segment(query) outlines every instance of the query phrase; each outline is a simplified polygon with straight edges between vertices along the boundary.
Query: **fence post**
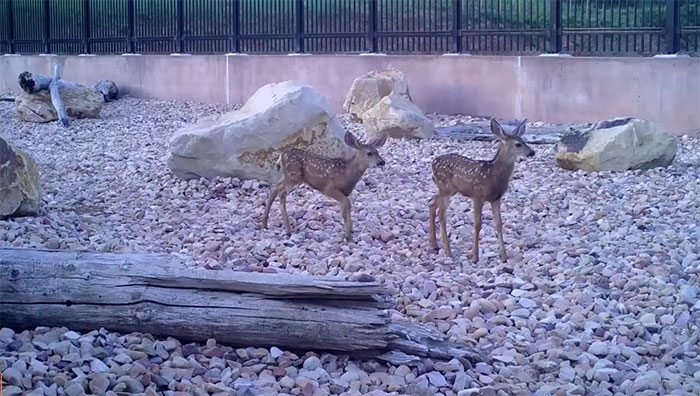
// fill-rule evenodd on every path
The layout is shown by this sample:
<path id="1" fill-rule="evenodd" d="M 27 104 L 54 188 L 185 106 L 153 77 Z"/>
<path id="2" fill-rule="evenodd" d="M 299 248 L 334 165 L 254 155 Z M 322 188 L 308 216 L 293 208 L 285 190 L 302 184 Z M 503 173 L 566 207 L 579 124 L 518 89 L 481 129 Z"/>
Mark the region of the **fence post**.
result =
<path id="1" fill-rule="evenodd" d="M 297 0 L 297 30 L 298 52 L 303 53 L 305 52 L 304 39 L 304 0 Z"/>
<path id="2" fill-rule="evenodd" d="M 561 0 L 550 0 L 550 27 L 549 25 L 550 44 L 548 53 L 562 53 L 562 37 L 563 33 L 562 24 L 562 9 Z"/>
<path id="3" fill-rule="evenodd" d="M 369 0 L 369 29 L 368 33 L 370 45 L 370 52 L 374 53 L 378 53 L 378 46 L 377 33 L 378 19 L 377 0 Z"/>
<path id="4" fill-rule="evenodd" d="M 136 53 L 135 42 L 134 14 L 134 0 L 127 0 L 127 14 L 128 22 L 127 20 L 128 32 L 127 42 L 128 46 L 128 53 Z"/>
<path id="5" fill-rule="evenodd" d="M 232 5 L 232 10 L 234 19 L 233 32 L 233 52 L 240 53 L 240 37 L 239 39 L 240 31 L 240 0 L 232 0 L 233 4 Z"/>
<path id="6" fill-rule="evenodd" d="M 14 44 L 14 19 L 13 4 L 13 0 L 8 0 L 8 6 L 7 4 L 8 9 L 9 23 L 9 51 L 10 55 L 15 53 Z"/>
<path id="7" fill-rule="evenodd" d="M 453 27 L 452 32 L 455 45 L 455 53 L 462 53 L 461 30 L 461 11 L 462 0 L 453 0 Z"/>
<path id="8" fill-rule="evenodd" d="M 181 54 L 185 52 L 184 47 L 184 4 L 183 0 L 176 0 L 176 36 L 177 52 Z"/>
<path id="9" fill-rule="evenodd" d="M 666 10 L 667 16 L 665 29 L 666 37 L 666 53 L 673 54 L 680 52 L 680 10 L 681 0 L 667 0 Z"/>
<path id="10" fill-rule="evenodd" d="M 89 40 L 90 34 L 90 0 L 83 0 L 83 16 L 84 32 L 83 30 L 84 38 L 84 53 L 88 54 L 91 53 L 90 48 L 90 44 Z"/>
<path id="11" fill-rule="evenodd" d="M 50 52 L 50 7 L 49 0 L 44 0 L 44 26 L 43 45 L 45 54 L 49 54 Z"/>

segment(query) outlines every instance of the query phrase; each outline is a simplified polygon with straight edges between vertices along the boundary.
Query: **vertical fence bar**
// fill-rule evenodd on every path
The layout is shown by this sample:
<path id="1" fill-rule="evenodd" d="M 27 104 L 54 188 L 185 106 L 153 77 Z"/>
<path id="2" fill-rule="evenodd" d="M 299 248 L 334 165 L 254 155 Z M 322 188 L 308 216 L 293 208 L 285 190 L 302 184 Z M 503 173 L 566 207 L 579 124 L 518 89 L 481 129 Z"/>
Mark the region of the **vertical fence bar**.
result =
<path id="1" fill-rule="evenodd" d="M 296 19 L 297 25 L 297 31 L 298 53 L 305 53 L 304 38 L 304 0 L 297 0 L 297 11 L 296 15 L 297 15 Z"/>
<path id="2" fill-rule="evenodd" d="M 128 30 L 127 35 L 128 53 L 136 53 L 135 42 L 134 14 L 134 0 L 127 0 L 127 22 Z"/>
<path id="3" fill-rule="evenodd" d="M 681 1 L 677 0 L 667 0 L 666 9 L 667 16 L 665 29 L 666 39 L 666 53 L 673 54 L 680 52 L 680 9 Z"/>
<path id="4" fill-rule="evenodd" d="M 9 21 L 8 20 L 9 35 L 8 40 L 9 38 L 9 54 L 15 54 L 14 45 L 14 23 L 13 0 L 9 0 L 7 5 Z"/>
<path id="5" fill-rule="evenodd" d="M 374 53 L 378 52 L 377 27 L 378 23 L 377 0 L 369 0 L 369 27 L 368 31 L 370 47 L 370 52 Z"/>
<path id="6" fill-rule="evenodd" d="M 233 4 L 232 5 L 233 19 L 234 17 L 233 26 L 233 51 L 236 53 L 240 53 L 240 26 L 241 17 L 240 16 L 240 0 L 232 0 Z"/>
<path id="7" fill-rule="evenodd" d="M 50 7 L 49 0 L 44 0 L 43 4 L 44 16 L 44 21 L 43 44 L 44 54 L 50 54 L 50 42 L 49 44 L 50 36 Z"/>
<path id="8" fill-rule="evenodd" d="M 563 33 L 562 24 L 562 7 L 561 0 L 550 0 L 550 40 L 549 53 L 558 53 L 562 52 L 562 37 Z"/>
<path id="9" fill-rule="evenodd" d="M 176 0 L 176 38 L 177 52 L 181 54 L 185 52 L 184 47 L 184 0 Z"/>
<path id="10" fill-rule="evenodd" d="M 83 49 L 84 53 L 88 54 L 91 53 L 90 43 L 89 38 L 90 40 L 90 0 L 83 0 L 83 39 L 84 37 Z"/>
<path id="11" fill-rule="evenodd" d="M 461 12 L 462 0 L 452 0 L 453 15 L 453 27 L 452 32 L 454 43 L 454 53 L 462 53 L 461 30 L 461 23 L 462 19 L 461 16 Z"/>

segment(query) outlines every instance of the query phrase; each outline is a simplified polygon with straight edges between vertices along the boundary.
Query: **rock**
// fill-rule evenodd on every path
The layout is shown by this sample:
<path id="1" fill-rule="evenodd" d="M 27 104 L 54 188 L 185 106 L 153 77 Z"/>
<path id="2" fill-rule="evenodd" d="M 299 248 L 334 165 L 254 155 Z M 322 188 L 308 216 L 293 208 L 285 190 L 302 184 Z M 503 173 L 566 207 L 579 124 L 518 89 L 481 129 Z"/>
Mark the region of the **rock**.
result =
<path id="1" fill-rule="evenodd" d="M 297 147 L 326 157 L 349 158 L 354 152 L 344 141 L 345 132 L 327 100 L 314 88 L 296 81 L 287 81 L 263 86 L 250 98 L 240 110 L 221 115 L 207 117 L 178 131 L 170 141 L 170 154 L 167 161 L 169 167 L 179 178 L 188 179 L 202 177 L 229 176 L 241 179 L 257 179 L 270 182 L 279 181 L 280 175 L 276 164 L 281 149 L 287 147 Z"/>
<path id="2" fill-rule="evenodd" d="M 90 380 L 89 384 L 89 388 L 92 394 L 99 395 L 104 395 L 108 389 L 110 384 L 110 380 L 108 376 L 102 373 L 98 373 Z"/>
<path id="3" fill-rule="evenodd" d="M 95 90 L 103 95 L 104 102 L 109 102 L 117 99 L 119 95 L 119 91 L 117 85 L 113 81 L 109 80 L 100 80 L 91 86 L 92 89 Z"/>
<path id="4" fill-rule="evenodd" d="M 3 328 L 1 329 L 0 330 L 0 343 L 5 343 L 5 344 L 9 343 L 13 341 L 15 336 L 15 332 L 12 329 L 8 328 Z M 1 150 L 3 140 L 0 137 L 0 150 Z"/>
<path id="5" fill-rule="evenodd" d="M 367 131 L 367 139 L 374 139 L 384 135 L 394 138 L 429 138 L 433 137 L 435 130 L 433 123 L 429 120 L 417 106 L 408 100 L 396 94 L 392 94 L 384 97 L 374 106 L 362 114 L 362 119 Z"/>
<path id="6" fill-rule="evenodd" d="M 303 364 L 303 368 L 309 371 L 311 371 L 315 370 L 320 367 L 321 367 L 321 363 L 318 357 L 314 356 L 310 356 L 305 360 Z"/>
<path id="7" fill-rule="evenodd" d="M 79 396 L 84 394 L 84 389 L 80 384 L 76 383 L 72 383 L 71 385 L 64 389 L 65 394 L 69 396 Z"/>
<path id="8" fill-rule="evenodd" d="M 3 381 L 11 385 L 15 385 L 20 386 L 22 385 L 22 379 L 23 377 L 19 370 L 13 367 L 9 367 L 2 372 L 2 377 Z"/>
<path id="9" fill-rule="evenodd" d="M 4 386 L 3 389 L 3 396 L 19 396 L 23 394 L 23 392 L 21 388 L 16 386 Z"/>
<path id="10" fill-rule="evenodd" d="M 565 169 L 591 171 L 621 171 L 669 166 L 673 161 L 677 151 L 677 141 L 675 137 L 664 132 L 659 125 L 645 120 L 630 118 L 617 118 L 609 120 L 601 121 L 588 130 L 575 132 L 565 135 L 558 144 L 555 156 L 557 165 Z"/>
<path id="11" fill-rule="evenodd" d="M 439 387 L 443 387 L 448 385 L 448 384 L 444 376 L 439 372 L 435 371 L 432 371 L 427 374 L 427 377 L 430 382 L 433 386 Z"/>
<path id="12" fill-rule="evenodd" d="M 683 285 L 681 287 L 679 299 L 680 303 L 685 303 L 689 305 L 694 305 L 698 300 L 698 287 L 691 285 Z"/>
<path id="13" fill-rule="evenodd" d="M 573 382 L 576 376 L 576 372 L 575 371 L 572 367 L 568 366 L 562 366 L 559 371 L 559 379 L 567 383 Z"/>
<path id="14" fill-rule="evenodd" d="M 276 359 L 282 356 L 283 355 L 283 351 L 282 350 L 274 346 L 270 348 L 270 355 L 274 358 Z"/>
<path id="15" fill-rule="evenodd" d="M 98 118 L 100 112 L 104 103 L 104 99 L 102 94 L 86 86 L 78 85 L 78 88 L 72 89 L 63 89 L 60 91 L 68 116 L 74 118 Z M 42 91 L 40 92 L 31 94 L 23 93 L 16 98 L 16 105 L 15 110 L 17 115 L 20 120 L 39 123 L 51 122 L 59 119 L 51 101 L 49 91 Z"/>
<path id="16" fill-rule="evenodd" d="M 37 162 L 25 152 L 14 148 L 0 136 L 0 173 L 0 207 L 0 219 L 16 216 L 38 215 L 41 200 L 41 188 L 39 182 L 39 174 Z"/>
<path id="17" fill-rule="evenodd" d="M 591 344 L 588 349 L 588 352 L 594 355 L 599 356 L 605 356 L 608 352 L 608 348 L 606 343 L 598 341 L 596 341 Z"/>
<path id="18" fill-rule="evenodd" d="M 109 371 L 109 367 L 101 360 L 96 358 L 90 362 L 90 369 L 92 372 L 99 373 L 103 373 Z"/>
<path id="19" fill-rule="evenodd" d="M 372 71 L 356 78 L 347 94 L 343 107 L 355 120 L 361 120 L 364 113 L 375 106 L 381 99 L 392 94 L 396 95 L 409 101 L 412 101 L 407 83 L 402 72 L 396 69 L 386 69 L 388 70 Z"/>
<path id="20" fill-rule="evenodd" d="M 640 322 L 643 326 L 648 327 L 653 327 L 657 326 L 656 317 L 653 313 L 645 313 L 640 316 Z"/>

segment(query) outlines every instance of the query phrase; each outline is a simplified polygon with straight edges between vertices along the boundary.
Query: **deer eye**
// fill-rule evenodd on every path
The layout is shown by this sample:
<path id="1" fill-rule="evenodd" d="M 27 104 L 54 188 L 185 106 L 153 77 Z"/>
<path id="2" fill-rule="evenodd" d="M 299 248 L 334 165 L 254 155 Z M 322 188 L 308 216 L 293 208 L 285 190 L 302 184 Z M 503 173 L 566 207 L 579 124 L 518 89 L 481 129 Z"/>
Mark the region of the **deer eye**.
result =
<path id="1" fill-rule="evenodd" d="M 370 157 L 374 155 L 373 154 L 372 152 L 368 152 L 367 155 L 368 156 Z"/>
<path id="2" fill-rule="evenodd" d="M 516 143 L 515 146 L 518 147 L 522 147 L 522 144 L 520 143 Z"/>

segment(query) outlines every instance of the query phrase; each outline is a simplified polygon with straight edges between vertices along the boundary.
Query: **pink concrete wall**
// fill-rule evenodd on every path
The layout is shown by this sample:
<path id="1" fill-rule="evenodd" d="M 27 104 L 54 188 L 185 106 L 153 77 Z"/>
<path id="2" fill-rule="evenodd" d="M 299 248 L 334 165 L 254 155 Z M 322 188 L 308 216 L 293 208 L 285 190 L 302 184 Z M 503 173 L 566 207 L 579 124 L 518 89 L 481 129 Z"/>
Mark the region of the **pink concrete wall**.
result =
<path id="1" fill-rule="evenodd" d="M 50 75 L 54 63 L 63 65 L 65 79 L 85 84 L 91 84 L 102 78 L 114 80 L 124 92 L 134 96 L 174 100 L 188 100 L 213 103 L 242 103 L 262 85 L 272 82 L 294 79 L 309 83 L 326 96 L 337 111 L 341 112 L 345 95 L 355 77 L 371 70 L 394 67 L 405 72 L 414 101 L 425 111 L 451 114 L 458 113 L 557 122 L 591 122 L 615 116 L 634 116 L 660 122 L 672 133 L 700 134 L 700 58 L 602 58 L 519 56 L 447 56 L 273 55 L 149 56 L 0 56 L 0 91 L 17 90 L 17 76 L 24 70 Z"/>

